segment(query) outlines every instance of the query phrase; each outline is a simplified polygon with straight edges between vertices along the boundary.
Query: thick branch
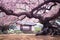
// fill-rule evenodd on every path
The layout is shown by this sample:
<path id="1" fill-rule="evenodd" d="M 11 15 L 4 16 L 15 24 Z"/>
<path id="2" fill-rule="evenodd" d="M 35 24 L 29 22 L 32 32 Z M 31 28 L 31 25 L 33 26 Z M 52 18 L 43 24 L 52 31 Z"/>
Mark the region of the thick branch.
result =
<path id="1" fill-rule="evenodd" d="M 24 12 L 16 14 L 17 13 L 15 13 L 11 10 L 7 10 L 3 7 L 0 7 L 0 10 L 6 13 L 6 15 L 11 15 L 18 16 L 18 17 L 22 15 L 27 15 L 25 16 L 31 17 L 30 13 L 28 12 Z"/>
<path id="2" fill-rule="evenodd" d="M 60 3 L 60 0 L 48 0 L 43 3 L 37 6 L 36 8 L 32 9 L 31 13 L 32 17 L 34 15 L 32 15 L 34 11 L 40 9 L 42 5 L 43 7 L 43 5 L 48 3 L 51 2 L 56 3 L 54 2 Z M 50 7 L 49 11 L 51 9 Z M 55 3 L 55 5 L 56 5 L 56 4 Z M 53 6 L 54 6 L 54 5 L 53 4 Z M 52 6 L 51 5 L 51 7 L 52 7 Z"/>

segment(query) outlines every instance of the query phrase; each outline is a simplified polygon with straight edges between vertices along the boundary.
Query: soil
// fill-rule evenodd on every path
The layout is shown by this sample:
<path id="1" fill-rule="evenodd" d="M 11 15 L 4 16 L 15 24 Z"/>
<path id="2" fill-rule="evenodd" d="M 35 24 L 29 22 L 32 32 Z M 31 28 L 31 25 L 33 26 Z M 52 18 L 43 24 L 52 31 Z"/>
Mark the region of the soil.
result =
<path id="1" fill-rule="evenodd" d="M 38 36 L 32 35 L 34 34 L 31 35 L 27 34 L 29 35 L 21 34 L 23 35 L 19 34 L 1 34 L 0 36 L 0 40 L 60 40 L 60 36 L 54 36 L 54 37 L 47 35 L 41 36 L 43 35 Z"/>

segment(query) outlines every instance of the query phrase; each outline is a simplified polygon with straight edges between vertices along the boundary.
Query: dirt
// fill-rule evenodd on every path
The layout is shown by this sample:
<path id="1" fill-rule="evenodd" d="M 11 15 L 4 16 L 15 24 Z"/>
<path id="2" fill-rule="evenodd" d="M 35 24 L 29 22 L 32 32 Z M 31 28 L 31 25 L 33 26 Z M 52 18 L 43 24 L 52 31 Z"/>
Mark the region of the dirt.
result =
<path id="1" fill-rule="evenodd" d="M 0 36 L 0 40 L 60 40 L 60 36 L 50 37 L 52 36 L 40 36 L 42 35 L 38 36 L 32 35 L 27 35 L 15 34 L 12 35 L 8 34 L 5 35 L 5 34 L 1 35 Z"/>

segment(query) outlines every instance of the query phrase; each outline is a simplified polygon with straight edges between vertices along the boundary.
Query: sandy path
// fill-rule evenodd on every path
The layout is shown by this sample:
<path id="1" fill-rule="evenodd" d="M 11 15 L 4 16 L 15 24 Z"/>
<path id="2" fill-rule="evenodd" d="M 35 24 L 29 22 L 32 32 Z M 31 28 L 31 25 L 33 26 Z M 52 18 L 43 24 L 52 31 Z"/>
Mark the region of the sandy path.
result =
<path id="1" fill-rule="evenodd" d="M 58 36 L 54 37 L 48 36 L 40 36 L 28 35 L 22 35 L 18 34 L 10 35 L 6 34 L 8 35 L 0 35 L 0 40 L 60 40 L 60 37 Z"/>

